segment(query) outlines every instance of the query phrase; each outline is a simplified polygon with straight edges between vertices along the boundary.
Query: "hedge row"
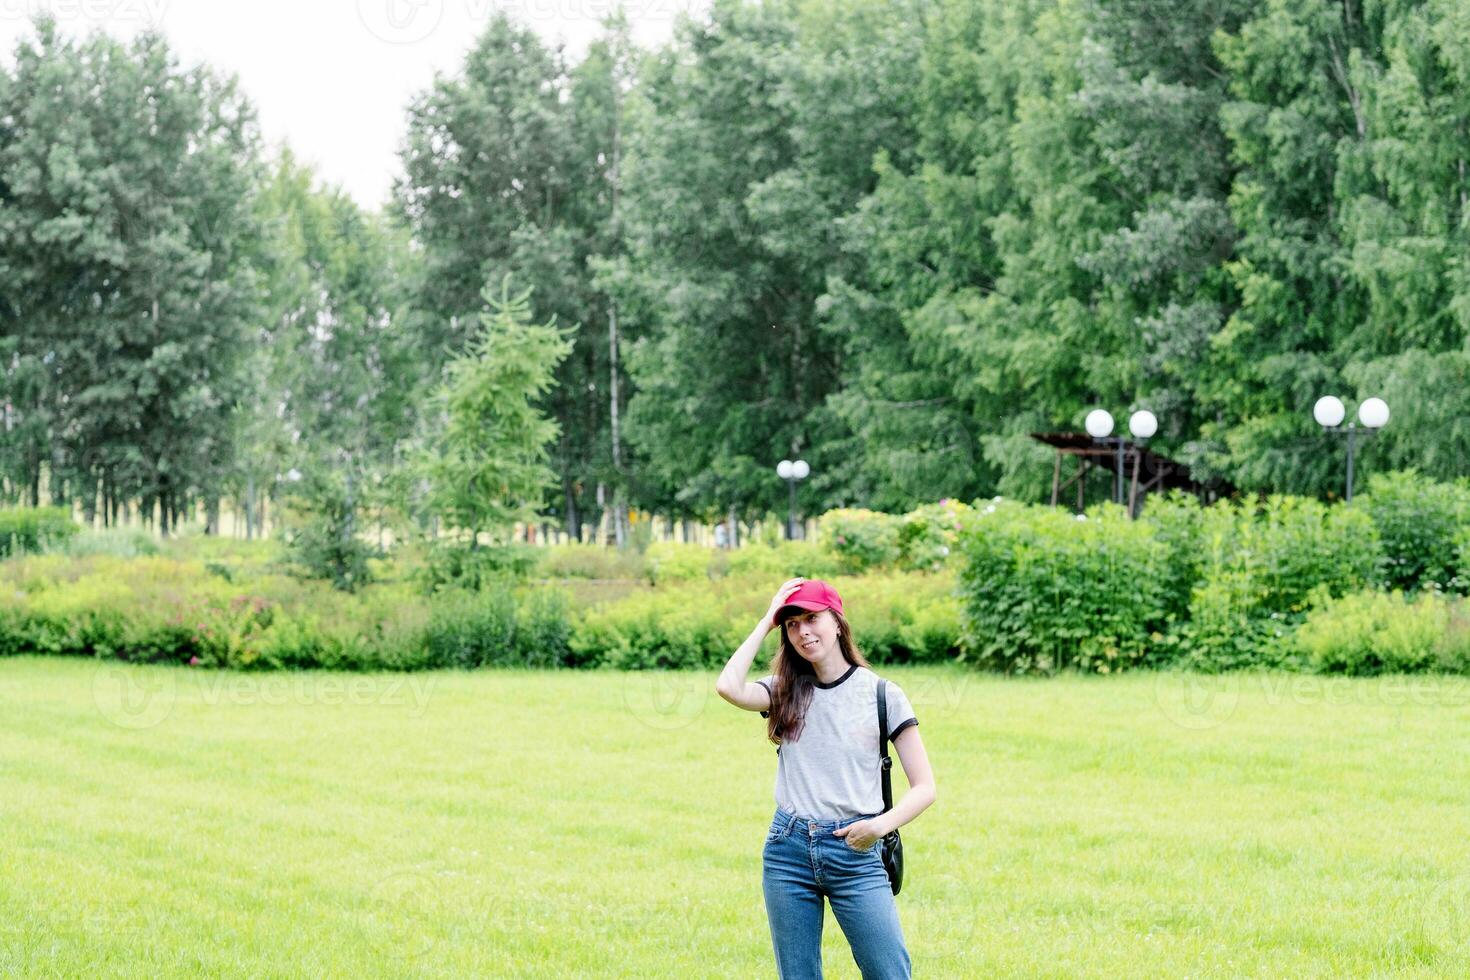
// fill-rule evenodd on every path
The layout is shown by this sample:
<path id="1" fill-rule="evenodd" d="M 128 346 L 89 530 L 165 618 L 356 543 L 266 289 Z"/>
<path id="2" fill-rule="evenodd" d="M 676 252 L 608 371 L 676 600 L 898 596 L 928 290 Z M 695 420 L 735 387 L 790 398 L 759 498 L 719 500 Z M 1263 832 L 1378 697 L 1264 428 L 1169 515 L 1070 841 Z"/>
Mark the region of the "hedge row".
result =
<path id="1" fill-rule="evenodd" d="M 584 610 L 573 607 L 567 592 L 481 570 L 479 591 L 443 588 L 426 595 L 417 570 L 384 566 L 379 583 L 351 595 L 280 573 L 264 548 L 207 540 L 169 547 L 170 557 L 149 555 L 146 540 L 79 535 L 54 554 L 0 562 L 0 653 L 61 653 L 250 668 L 308 667 L 412 669 L 487 665 L 645 668 L 718 667 L 744 636 L 776 583 L 794 574 L 835 579 L 847 600 L 860 645 L 877 662 L 964 660 L 1008 673 L 1180 665 L 1209 671 L 1261 666 L 1354 673 L 1468 669 L 1465 603 L 1452 595 L 1470 590 L 1470 491 L 1464 483 L 1436 484 L 1409 473 L 1374 477 L 1352 506 L 1284 496 L 1204 507 L 1182 496 L 1152 499 L 1138 522 L 1109 505 L 1079 515 L 996 499 L 970 507 L 946 501 L 899 517 L 843 509 L 823 516 L 818 542 L 778 542 L 728 551 L 655 543 L 631 567 L 657 585 Z M 543 554 L 544 564 L 586 562 L 592 550 L 576 546 Z M 630 562 L 629 554 L 602 551 L 597 562 Z"/>
<path id="2" fill-rule="evenodd" d="M 1273 496 L 1256 503 L 1222 503 L 1203 508 L 1191 497 L 1177 495 L 1151 501 L 1140 520 L 1129 520 L 1121 508 L 1105 504 L 1077 517 L 1051 508 L 1000 502 L 985 506 L 963 525 L 959 538 L 963 603 L 962 646 L 989 668 L 1017 672 L 1041 672 L 1070 667 L 1103 672 L 1140 664 L 1216 671 L 1262 665 L 1344 671 L 1372 661 L 1365 654 L 1321 653 L 1334 618 L 1361 618 L 1360 606 L 1334 604 L 1351 595 L 1409 582 L 1436 594 L 1440 580 L 1458 583 L 1464 547 L 1453 494 L 1394 476 L 1371 484 L 1373 492 L 1360 506 L 1329 505 L 1301 497 Z M 1438 501 L 1432 537 L 1417 526 L 1413 501 L 1421 493 Z M 1439 630 L 1440 607 L 1418 604 L 1400 617 L 1427 616 L 1426 630 Z M 1451 663 L 1454 657 L 1395 658 L 1399 664 Z M 1310 630 L 1296 633 L 1310 619 Z"/>
<path id="3" fill-rule="evenodd" d="M 505 582 L 478 592 L 447 590 L 427 597 L 412 584 L 377 584 L 349 595 L 318 582 L 255 570 L 242 572 L 220 562 L 152 556 L 127 559 L 101 554 L 78 558 L 50 554 L 0 564 L 0 654 L 60 654 L 248 669 L 310 668 L 399 670 L 496 665 L 536 667 L 718 667 L 725 662 L 765 607 L 774 584 L 768 575 L 644 591 L 579 612 L 561 589 Z M 863 650 L 877 662 L 935 661 L 955 658 L 959 611 L 951 577 L 896 574 L 837 581 L 854 608 L 853 626 Z"/>

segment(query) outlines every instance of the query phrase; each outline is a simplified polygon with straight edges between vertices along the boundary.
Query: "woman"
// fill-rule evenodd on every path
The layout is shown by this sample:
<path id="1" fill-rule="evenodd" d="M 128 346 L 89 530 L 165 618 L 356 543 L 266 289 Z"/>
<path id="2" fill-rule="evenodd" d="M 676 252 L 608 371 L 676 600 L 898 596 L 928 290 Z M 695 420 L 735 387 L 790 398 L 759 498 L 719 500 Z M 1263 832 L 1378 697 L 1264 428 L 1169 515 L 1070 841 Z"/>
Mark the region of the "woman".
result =
<path id="1" fill-rule="evenodd" d="M 886 813 L 882 812 L 880 753 L 876 694 L 878 679 L 856 647 L 838 593 L 824 581 L 797 579 L 782 584 L 762 619 L 729 660 L 717 683 L 717 692 L 730 703 L 768 718 L 768 737 L 780 747 L 775 792 L 777 807 L 763 850 L 763 889 L 779 976 L 784 980 L 820 979 L 824 896 L 829 901 L 865 980 L 892 980 L 911 977 L 910 960 L 877 841 L 913 819 L 936 799 L 934 781 L 912 708 L 902 689 L 890 681 L 886 687 L 888 728 L 911 788 Z M 767 633 L 778 628 L 783 632 L 771 675 L 747 683 L 746 674 Z"/>

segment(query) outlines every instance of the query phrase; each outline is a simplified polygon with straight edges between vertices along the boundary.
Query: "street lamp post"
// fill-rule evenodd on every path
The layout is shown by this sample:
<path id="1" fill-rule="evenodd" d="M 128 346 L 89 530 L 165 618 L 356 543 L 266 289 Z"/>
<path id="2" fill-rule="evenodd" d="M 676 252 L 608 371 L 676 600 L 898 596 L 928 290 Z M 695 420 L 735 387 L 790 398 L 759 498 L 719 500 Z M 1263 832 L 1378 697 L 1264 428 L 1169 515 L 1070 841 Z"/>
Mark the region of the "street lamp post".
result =
<path id="1" fill-rule="evenodd" d="M 789 490 L 789 503 L 787 527 L 787 540 L 795 540 L 796 483 L 806 478 L 810 472 L 810 468 L 805 460 L 781 460 L 777 466 L 777 476 L 787 482 Z"/>
<path id="2" fill-rule="evenodd" d="M 1085 422 L 1085 427 L 1089 435 L 1098 443 L 1113 447 L 1115 452 L 1115 472 L 1113 501 L 1121 506 L 1125 503 L 1124 482 L 1124 459 L 1126 439 L 1121 436 L 1112 436 L 1114 421 L 1110 413 L 1102 409 L 1096 409 L 1088 413 Z M 1152 437 L 1157 432 L 1157 418 L 1148 410 L 1138 410 L 1129 417 L 1129 431 L 1135 442 L 1140 442 Z M 1129 500 L 1128 505 L 1131 517 L 1133 501 Z"/>
<path id="3" fill-rule="evenodd" d="M 1364 429 L 1359 430 L 1355 423 L 1342 424 L 1346 414 L 1345 406 L 1339 398 L 1329 395 L 1318 399 L 1313 408 L 1314 419 L 1328 432 L 1345 433 L 1347 440 L 1347 463 L 1345 501 L 1351 502 L 1354 488 L 1354 464 L 1356 444 L 1360 432 L 1366 439 L 1386 424 L 1390 416 L 1389 408 L 1381 398 L 1374 397 L 1365 400 L 1359 405 L 1358 417 Z"/>

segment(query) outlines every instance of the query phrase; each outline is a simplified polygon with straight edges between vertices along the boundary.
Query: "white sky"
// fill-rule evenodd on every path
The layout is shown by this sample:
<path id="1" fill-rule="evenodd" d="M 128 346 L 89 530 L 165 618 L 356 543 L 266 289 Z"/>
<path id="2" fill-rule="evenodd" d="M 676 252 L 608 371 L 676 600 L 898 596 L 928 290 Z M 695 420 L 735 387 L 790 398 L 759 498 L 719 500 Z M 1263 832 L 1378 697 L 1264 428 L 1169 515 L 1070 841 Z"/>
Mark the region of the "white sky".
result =
<path id="1" fill-rule="evenodd" d="M 184 66 L 204 62 L 223 72 L 238 75 L 242 89 L 255 106 L 265 139 L 289 143 L 299 159 L 312 162 L 326 181 L 342 185 L 363 206 L 378 207 L 389 195 L 408 100 L 431 83 L 435 72 L 456 73 L 467 48 L 497 10 L 506 10 L 552 44 L 560 42 L 577 58 L 600 32 L 600 22 L 618 0 L 204 0 L 0 0 L 0 58 L 11 65 L 17 39 L 30 34 L 33 14 L 49 11 L 64 32 L 81 37 L 96 27 L 124 40 L 149 27 L 160 27 Z M 637 43 L 649 48 L 671 37 L 677 14 L 707 9 L 708 0 L 622 0 Z"/>

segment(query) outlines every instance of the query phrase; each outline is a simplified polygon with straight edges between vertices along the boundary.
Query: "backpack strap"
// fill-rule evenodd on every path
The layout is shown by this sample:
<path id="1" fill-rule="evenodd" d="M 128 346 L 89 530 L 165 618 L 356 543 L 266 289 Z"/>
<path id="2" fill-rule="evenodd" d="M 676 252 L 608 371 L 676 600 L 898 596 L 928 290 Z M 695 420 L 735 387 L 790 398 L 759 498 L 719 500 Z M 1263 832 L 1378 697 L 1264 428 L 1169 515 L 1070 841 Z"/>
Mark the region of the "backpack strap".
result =
<path id="1" fill-rule="evenodd" d="M 877 703 L 879 723 L 879 743 L 881 762 L 881 781 L 884 813 L 892 809 L 891 773 L 892 761 L 887 749 L 888 735 L 886 696 L 886 680 L 880 678 L 877 689 Z"/>

